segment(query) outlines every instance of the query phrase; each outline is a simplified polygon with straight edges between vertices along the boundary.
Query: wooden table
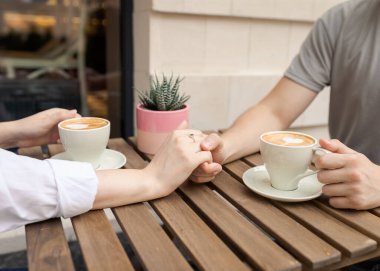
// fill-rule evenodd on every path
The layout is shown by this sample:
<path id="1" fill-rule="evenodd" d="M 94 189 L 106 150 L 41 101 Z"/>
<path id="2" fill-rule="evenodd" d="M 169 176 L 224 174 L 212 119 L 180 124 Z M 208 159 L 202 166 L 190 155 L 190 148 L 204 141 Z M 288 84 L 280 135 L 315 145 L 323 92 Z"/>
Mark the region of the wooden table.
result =
<path id="1" fill-rule="evenodd" d="M 333 270 L 368 259 L 380 256 L 380 208 L 369 211 L 357 211 L 337 210 L 330 207 L 321 199 L 300 203 L 285 203 L 268 200 L 253 193 L 241 181 L 242 174 L 251 167 L 262 164 L 260 155 L 256 154 L 226 165 L 224 170 L 212 183 L 203 184 L 186 183 L 170 196 L 158 200 L 111 209 L 131 246 L 139 264 L 133 264 L 120 242 L 105 214 L 104 210 L 92 211 L 71 219 L 88 270 L 132 270 L 141 268 L 148 270 L 250 270 Z M 54 219 L 26 226 L 26 234 L 29 270 L 74 270 L 73 262 L 60 219 Z M 123 153 L 129 158 L 125 167 L 139 169 L 146 165 L 148 159 L 134 150 L 133 143 L 128 144 L 122 139 L 111 139 L 108 147 Z M 50 145 L 48 154 L 42 152 L 40 148 L 19 149 L 21 154 L 43 159 L 62 151 L 61 145 Z M 161 221 L 152 212 L 157 214 Z"/>

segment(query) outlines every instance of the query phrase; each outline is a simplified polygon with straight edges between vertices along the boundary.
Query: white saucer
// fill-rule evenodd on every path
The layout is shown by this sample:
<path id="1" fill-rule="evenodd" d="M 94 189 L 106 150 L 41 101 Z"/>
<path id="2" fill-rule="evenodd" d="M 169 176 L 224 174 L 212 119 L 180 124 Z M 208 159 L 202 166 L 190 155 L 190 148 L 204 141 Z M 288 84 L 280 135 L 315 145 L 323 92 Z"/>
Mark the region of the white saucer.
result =
<path id="1" fill-rule="evenodd" d="M 275 200 L 289 202 L 297 202 L 310 200 L 319 197 L 322 193 L 322 184 L 318 180 L 316 174 L 309 176 L 304 178 L 300 181 L 298 189 L 291 191 L 284 191 L 276 189 L 271 186 L 269 176 L 265 166 L 258 166 L 248 170 L 244 173 L 242 178 L 246 186 L 258 194 L 265 197 Z"/>
<path id="2" fill-rule="evenodd" d="M 127 159 L 123 154 L 119 152 L 114 150 L 106 149 L 103 153 L 100 159 L 100 166 L 95 170 L 116 169 L 121 168 L 126 163 Z M 72 159 L 68 158 L 66 152 L 62 152 L 51 157 L 53 159 L 66 160 L 70 160 Z"/>

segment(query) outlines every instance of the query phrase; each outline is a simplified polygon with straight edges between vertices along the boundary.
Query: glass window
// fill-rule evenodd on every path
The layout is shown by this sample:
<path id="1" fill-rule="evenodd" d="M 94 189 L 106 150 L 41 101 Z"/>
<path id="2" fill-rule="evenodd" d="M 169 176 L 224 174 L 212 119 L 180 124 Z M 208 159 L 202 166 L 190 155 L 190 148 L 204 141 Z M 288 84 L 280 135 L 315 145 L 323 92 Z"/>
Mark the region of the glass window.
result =
<path id="1" fill-rule="evenodd" d="M 120 31 L 109 28 L 119 25 L 119 1 L 93 0 L 82 1 L 78 0 L 1 0 L 0 5 L 0 121 L 20 118 L 51 107 L 77 108 L 81 114 L 109 118 L 113 124 L 113 136 L 118 136 L 120 132 L 120 113 L 114 114 L 120 111 L 120 47 L 118 42 Z M 109 96 L 118 97 L 112 101 L 112 111 L 110 115 Z M 107 50 L 107 44 L 113 44 L 112 50 Z M 111 25 L 108 19 L 111 13 Z"/>

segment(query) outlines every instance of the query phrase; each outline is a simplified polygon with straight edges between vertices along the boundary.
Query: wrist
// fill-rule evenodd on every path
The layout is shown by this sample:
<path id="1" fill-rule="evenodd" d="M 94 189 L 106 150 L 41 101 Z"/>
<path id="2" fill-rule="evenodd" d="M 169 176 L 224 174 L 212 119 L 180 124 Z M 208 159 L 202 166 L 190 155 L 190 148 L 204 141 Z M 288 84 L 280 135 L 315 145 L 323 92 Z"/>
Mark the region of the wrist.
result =
<path id="1" fill-rule="evenodd" d="M 237 152 L 235 148 L 236 146 L 236 144 L 231 143 L 231 139 L 228 136 L 228 134 L 223 135 L 221 135 L 221 136 L 223 143 L 224 160 L 220 163 L 224 164 L 228 163 L 236 159 L 235 157 Z"/>
<path id="2" fill-rule="evenodd" d="M 154 166 L 151 161 L 151 163 L 147 165 L 144 169 L 141 170 L 142 177 L 145 182 L 146 190 L 148 194 L 149 192 L 150 199 L 154 199 L 159 198 L 166 196 L 172 192 L 169 188 L 170 187 L 166 186 L 164 181 L 160 179 L 158 172 L 154 169 Z"/>
<path id="3" fill-rule="evenodd" d="M 18 145 L 19 130 L 17 125 L 17 121 L 10 121 L 8 122 L 4 122 L 0 124 L 0 147 L 3 148 L 8 148 L 17 147 Z"/>

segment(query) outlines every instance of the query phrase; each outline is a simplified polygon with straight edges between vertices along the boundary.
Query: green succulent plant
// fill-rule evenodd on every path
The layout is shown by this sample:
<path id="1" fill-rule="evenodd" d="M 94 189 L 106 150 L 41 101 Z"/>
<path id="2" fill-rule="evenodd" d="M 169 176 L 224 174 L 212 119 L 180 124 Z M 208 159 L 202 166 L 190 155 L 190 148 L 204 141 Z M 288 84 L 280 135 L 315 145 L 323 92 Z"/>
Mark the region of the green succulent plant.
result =
<path id="1" fill-rule="evenodd" d="M 172 74 L 169 78 L 163 74 L 161 81 L 156 75 L 151 80 L 150 91 L 144 92 L 138 91 L 138 95 L 141 102 L 144 108 L 151 110 L 160 111 L 171 111 L 178 110 L 184 108 L 186 102 L 189 100 L 190 96 L 183 94 L 179 92 L 180 84 L 184 78 L 178 76 L 174 79 Z"/>

